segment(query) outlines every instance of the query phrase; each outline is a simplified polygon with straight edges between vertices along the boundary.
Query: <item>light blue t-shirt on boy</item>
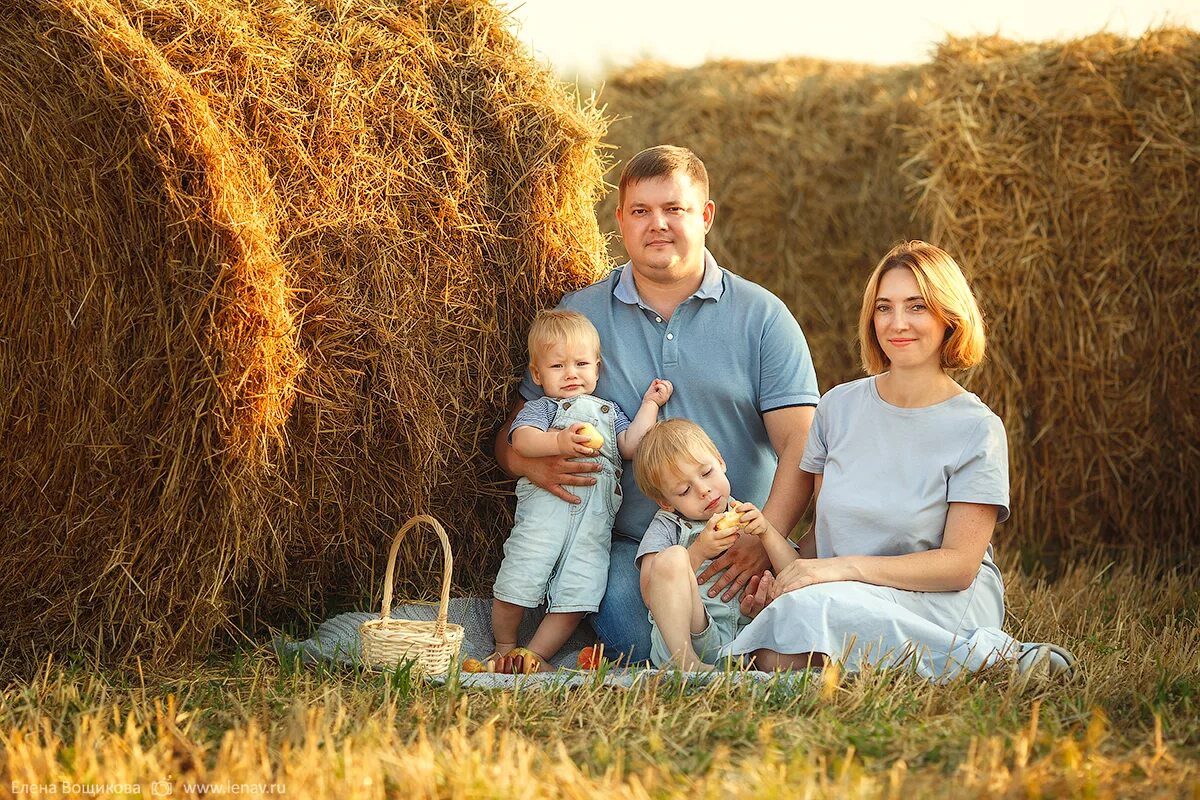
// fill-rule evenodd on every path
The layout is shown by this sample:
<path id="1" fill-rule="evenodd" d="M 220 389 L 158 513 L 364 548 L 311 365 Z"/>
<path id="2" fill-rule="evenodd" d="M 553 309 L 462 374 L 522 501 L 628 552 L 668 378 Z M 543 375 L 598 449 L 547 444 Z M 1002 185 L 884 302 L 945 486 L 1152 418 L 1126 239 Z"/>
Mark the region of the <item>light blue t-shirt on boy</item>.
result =
<path id="1" fill-rule="evenodd" d="M 799 325 L 783 302 L 767 290 L 720 267 L 706 249 L 704 277 L 698 290 L 666 319 L 640 300 L 630 264 L 615 269 L 605 279 L 563 297 L 558 308 L 579 311 L 589 318 L 600 334 L 603 361 L 594 395 L 612 399 L 624 409 L 636 410 L 654 377 L 670 380 L 675 390 L 659 418 L 687 417 L 700 425 L 713 440 L 726 463 L 733 496 L 761 506 L 769 494 L 777 463 L 761 414 L 788 406 L 817 405 L 819 392 L 810 353 Z M 626 461 L 621 480 L 624 501 L 616 518 L 615 531 L 640 541 L 658 507 L 637 489 L 630 463 Z M 527 371 L 519 393 L 529 401 L 542 393 Z"/>

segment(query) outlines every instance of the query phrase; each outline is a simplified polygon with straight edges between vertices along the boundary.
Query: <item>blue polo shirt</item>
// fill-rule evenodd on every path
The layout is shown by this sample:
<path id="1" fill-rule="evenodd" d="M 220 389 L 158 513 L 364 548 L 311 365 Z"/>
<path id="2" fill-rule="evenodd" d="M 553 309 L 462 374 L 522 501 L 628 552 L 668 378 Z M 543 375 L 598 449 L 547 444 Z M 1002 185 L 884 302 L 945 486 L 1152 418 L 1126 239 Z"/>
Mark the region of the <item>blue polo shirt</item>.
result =
<path id="1" fill-rule="evenodd" d="M 601 336 L 602 363 L 595 395 L 616 401 L 633 418 L 651 381 L 657 377 L 672 381 L 674 392 L 659 418 L 685 417 L 694 421 L 713 439 L 727 465 L 733 497 L 761 506 L 767 499 L 778 462 L 761 415 L 784 407 L 818 404 L 819 392 L 810 353 L 799 324 L 781 300 L 764 288 L 720 267 L 705 249 L 705 273 L 698 291 L 678 306 L 668 321 L 640 300 L 630 264 L 615 269 L 604 279 L 563 297 L 558 308 L 579 311 L 591 320 Z M 620 533 L 639 541 L 659 507 L 636 487 L 631 463 L 626 460 L 621 480 L 623 499 L 614 527 Z M 519 391 L 527 401 L 542 395 L 527 370 Z"/>

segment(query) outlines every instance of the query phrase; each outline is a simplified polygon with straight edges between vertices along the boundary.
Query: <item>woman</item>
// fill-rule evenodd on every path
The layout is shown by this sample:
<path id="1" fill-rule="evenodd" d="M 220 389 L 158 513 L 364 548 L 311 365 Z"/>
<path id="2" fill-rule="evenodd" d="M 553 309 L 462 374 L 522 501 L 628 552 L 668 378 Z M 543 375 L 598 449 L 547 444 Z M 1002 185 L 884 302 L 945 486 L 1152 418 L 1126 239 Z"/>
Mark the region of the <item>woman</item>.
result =
<path id="1" fill-rule="evenodd" d="M 1009 517 L 1008 456 L 1003 422 L 975 395 L 964 390 L 946 371 L 978 365 L 984 355 L 984 331 L 978 306 L 959 267 L 945 251 L 916 240 L 894 247 L 875 268 L 864 293 L 859 329 L 862 364 L 869 377 L 838 386 L 821 398 L 800 467 L 816 481 L 815 535 L 804 538 L 799 556 L 778 533 L 767 533 L 764 541 L 778 575 L 767 591 L 772 600 L 721 655 L 753 654 L 760 669 L 797 668 L 838 658 L 852 671 L 867 661 L 886 667 L 911 662 L 921 674 L 938 681 L 1014 658 L 1021 673 L 1056 674 L 1068 672 L 1074 660 L 1069 652 L 1052 644 L 1020 644 L 1003 632 L 1003 583 L 989 544 L 995 525 Z"/>

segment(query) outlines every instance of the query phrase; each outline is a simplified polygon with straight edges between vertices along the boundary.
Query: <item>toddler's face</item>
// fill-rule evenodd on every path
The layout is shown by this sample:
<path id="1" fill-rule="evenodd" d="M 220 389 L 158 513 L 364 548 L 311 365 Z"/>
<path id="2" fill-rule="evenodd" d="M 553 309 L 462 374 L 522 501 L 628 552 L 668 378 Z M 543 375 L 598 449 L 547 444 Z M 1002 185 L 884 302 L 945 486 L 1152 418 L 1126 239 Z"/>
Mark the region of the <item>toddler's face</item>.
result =
<path id="1" fill-rule="evenodd" d="M 599 370 L 599 355 L 591 344 L 583 343 L 559 342 L 548 347 L 536 357 L 531 365 L 531 371 L 534 382 L 541 386 L 546 396 L 556 398 L 568 398 L 592 393 L 595 389 Z"/>
<path id="2" fill-rule="evenodd" d="M 724 512 L 728 503 L 730 488 L 723 460 L 716 456 L 704 456 L 699 463 L 687 458 L 676 461 L 675 474 L 663 488 L 669 504 L 659 504 L 664 508 L 691 520 L 706 521 L 714 514 Z"/>

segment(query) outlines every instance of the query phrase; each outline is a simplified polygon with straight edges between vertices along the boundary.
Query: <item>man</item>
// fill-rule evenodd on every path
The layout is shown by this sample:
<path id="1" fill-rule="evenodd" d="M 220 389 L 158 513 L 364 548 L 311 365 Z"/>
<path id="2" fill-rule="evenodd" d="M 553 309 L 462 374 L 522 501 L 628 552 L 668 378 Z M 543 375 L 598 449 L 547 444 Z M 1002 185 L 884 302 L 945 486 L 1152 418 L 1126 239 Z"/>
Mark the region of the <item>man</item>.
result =
<path id="1" fill-rule="evenodd" d="M 721 268 L 703 245 L 716 213 L 703 163 L 688 149 L 662 145 L 640 152 L 626 164 L 620 179 L 617 220 L 630 261 L 597 283 L 563 297 L 559 307 L 583 312 L 600 331 L 603 364 L 595 393 L 628 408 L 637 408 L 646 385 L 655 377 L 670 379 L 676 391 L 663 409 L 664 417 L 687 417 L 702 426 L 726 458 L 733 497 L 758 504 L 777 530 L 791 532 L 810 501 L 812 487 L 798 467 L 819 394 L 809 351 L 799 326 L 784 304 L 770 292 Z M 638 490 L 628 461 L 621 476 L 623 502 L 615 521 L 607 588 L 601 607 L 590 621 L 609 652 L 638 662 L 650 654 L 650 628 L 634 561 L 638 543 L 658 507 Z M 495 452 L 499 465 L 512 476 L 522 476 L 573 504 L 580 500 L 568 487 L 590 487 L 598 465 L 560 457 L 522 458 L 508 446 L 508 428 L 522 404 L 519 397 L 507 422 L 498 432 Z M 710 592 L 731 598 L 771 565 L 758 539 L 744 536 L 698 577 L 701 582 L 724 570 Z M 524 399 L 539 395 L 528 372 L 519 390 Z"/>

